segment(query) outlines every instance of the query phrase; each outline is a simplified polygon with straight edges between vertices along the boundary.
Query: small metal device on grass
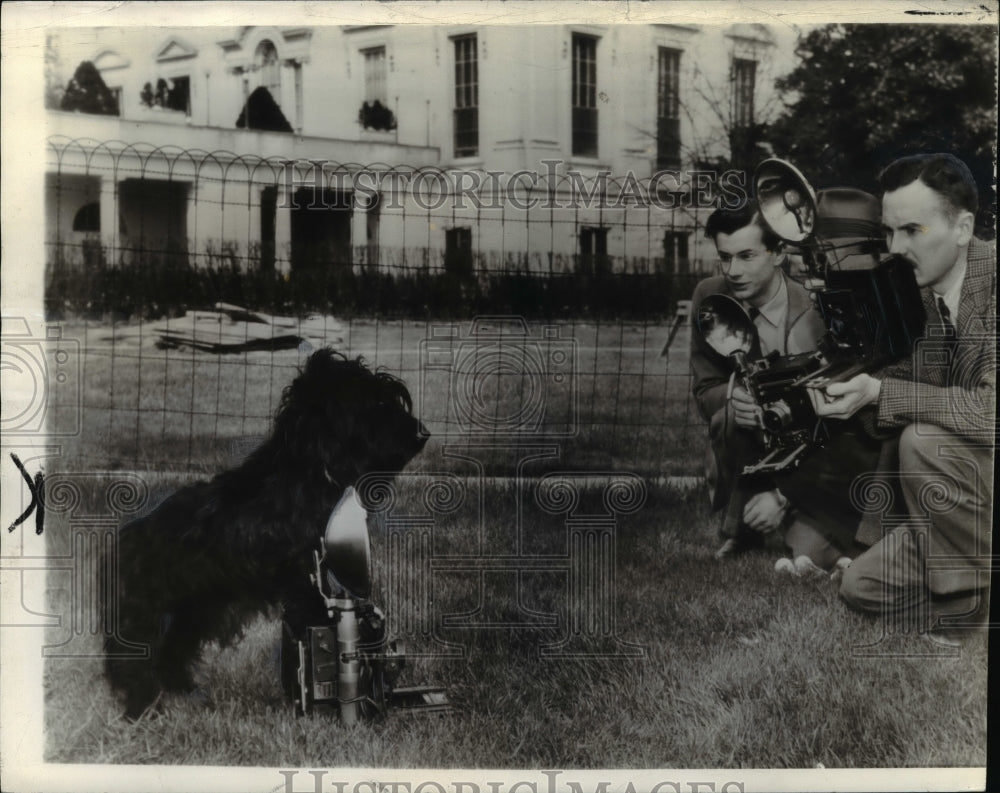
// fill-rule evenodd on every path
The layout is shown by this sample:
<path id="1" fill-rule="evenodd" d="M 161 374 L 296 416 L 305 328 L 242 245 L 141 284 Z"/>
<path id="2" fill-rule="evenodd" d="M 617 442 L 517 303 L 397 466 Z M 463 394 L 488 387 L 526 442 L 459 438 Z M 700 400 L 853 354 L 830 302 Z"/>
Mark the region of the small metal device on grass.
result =
<path id="1" fill-rule="evenodd" d="M 400 643 L 388 636 L 384 612 L 370 601 L 370 548 L 366 512 L 353 488 L 349 486 L 332 512 L 319 551 L 314 551 L 314 570 L 310 577 L 318 598 L 315 603 L 295 610 L 285 609 L 281 656 L 283 688 L 299 715 L 320 712 L 338 716 L 347 725 L 384 716 L 392 709 L 408 711 L 443 711 L 449 708 L 443 687 L 397 687 L 395 683 L 405 666 L 406 656 Z"/>

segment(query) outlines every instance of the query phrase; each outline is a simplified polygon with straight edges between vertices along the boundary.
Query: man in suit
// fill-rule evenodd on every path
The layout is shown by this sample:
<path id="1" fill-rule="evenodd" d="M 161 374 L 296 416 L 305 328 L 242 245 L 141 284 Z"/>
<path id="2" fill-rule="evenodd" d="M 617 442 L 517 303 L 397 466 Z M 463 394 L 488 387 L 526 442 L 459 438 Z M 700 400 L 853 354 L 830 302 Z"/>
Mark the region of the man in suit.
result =
<path id="1" fill-rule="evenodd" d="M 875 463 L 875 455 L 846 434 L 833 442 L 832 454 L 815 454 L 798 471 L 785 475 L 742 475 L 743 467 L 765 455 L 759 423 L 760 408 L 749 393 L 734 380 L 732 363 L 712 348 L 699 331 L 692 332 L 691 353 L 693 391 L 700 413 L 709 423 L 710 444 L 706 456 L 706 472 L 714 509 L 726 509 L 719 533 L 723 541 L 715 556 L 722 560 L 757 542 L 765 534 L 782 533 L 800 573 L 832 568 L 852 544 L 858 516 L 848 505 L 846 473 Z M 753 200 L 738 210 L 717 209 L 707 220 L 705 234 L 715 242 L 722 275 L 700 281 L 691 299 L 695 318 L 706 296 L 719 294 L 734 298 L 747 310 L 758 332 L 750 357 L 759 358 L 772 352 L 788 355 L 814 351 L 826 328 L 806 289 L 784 274 L 780 239 L 762 224 L 757 204 Z"/>
<path id="2" fill-rule="evenodd" d="M 996 383 L 996 247 L 973 238 L 974 219 L 978 203 L 976 185 L 966 165 L 950 154 L 908 156 L 889 165 L 880 176 L 884 230 L 890 252 L 911 260 L 928 317 L 925 333 L 911 357 L 874 375 L 863 374 L 812 395 L 817 414 L 837 418 L 862 415 L 874 432 L 895 432 L 879 465 L 883 483 L 898 485 L 904 499 L 905 519 L 885 522 L 884 535 L 845 570 L 839 593 L 848 604 L 862 611 L 887 613 L 929 609 L 938 616 L 968 614 L 984 604 L 989 575 Z M 899 462 L 890 463 L 895 450 Z"/>

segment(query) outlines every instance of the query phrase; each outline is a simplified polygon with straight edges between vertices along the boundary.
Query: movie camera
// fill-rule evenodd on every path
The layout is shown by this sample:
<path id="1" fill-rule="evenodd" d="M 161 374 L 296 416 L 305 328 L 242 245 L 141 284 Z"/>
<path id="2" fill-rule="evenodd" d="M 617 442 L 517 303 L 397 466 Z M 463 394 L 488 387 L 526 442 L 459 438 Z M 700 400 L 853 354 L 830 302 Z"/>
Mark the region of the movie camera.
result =
<path id="1" fill-rule="evenodd" d="M 314 552 L 314 570 L 310 577 L 315 596 L 310 602 L 287 605 L 282 624 L 281 672 L 283 689 L 300 715 L 316 712 L 336 714 L 345 725 L 382 717 L 392 708 L 410 711 L 443 711 L 449 708 L 443 687 L 396 687 L 396 682 L 407 662 L 402 644 L 388 636 L 385 612 L 370 601 L 370 546 L 366 512 L 353 487 L 348 487 L 332 512 L 318 550 Z"/>
<path id="2" fill-rule="evenodd" d="M 750 357 L 758 334 L 752 319 L 739 303 L 726 295 L 709 295 L 698 308 L 695 326 L 714 350 L 731 359 L 738 379 L 761 408 L 760 421 L 766 452 L 762 459 L 746 467 L 742 473 L 777 472 L 797 465 L 809 450 L 821 446 L 829 437 L 829 425 L 817 417 L 807 391 L 847 380 L 863 372 L 869 372 L 910 354 L 925 325 L 925 314 L 912 263 L 898 255 L 881 258 L 885 251 L 878 222 L 870 217 L 874 196 L 849 188 L 833 188 L 815 193 L 803 175 L 791 164 L 776 158 L 762 161 L 754 174 L 754 186 L 763 223 L 786 243 L 786 249 L 799 254 L 811 278 L 808 282 L 826 330 L 815 352 L 781 356 L 776 353 L 757 359 Z"/>

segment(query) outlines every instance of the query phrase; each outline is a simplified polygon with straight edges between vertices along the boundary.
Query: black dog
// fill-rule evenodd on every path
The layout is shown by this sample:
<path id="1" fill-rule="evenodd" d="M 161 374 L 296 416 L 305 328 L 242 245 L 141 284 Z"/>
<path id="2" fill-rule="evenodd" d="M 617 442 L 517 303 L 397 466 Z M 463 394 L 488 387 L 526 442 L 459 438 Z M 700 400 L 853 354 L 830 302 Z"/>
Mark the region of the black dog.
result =
<path id="1" fill-rule="evenodd" d="M 389 374 L 372 372 L 362 363 L 324 348 L 310 356 L 302 373 L 285 389 L 270 438 L 239 467 L 178 491 L 148 515 L 122 527 L 117 548 L 118 596 L 104 606 L 106 674 L 113 687 L 125 694 L 127 718 L 137 719 L 163 691 L 192 691 L 192 672 L 204 643 L 214 640 L 226 645 L 239 637 L 248 620 L 278 604 L 296 601 L 308 587 L 313 551 L 317 549 L 329 515 L 345 489 L 368 472 L 398 473 L 422 448 L 428 435 L 412 411 L 411 396 L 402 382 Z M 149 646 L 148 659 L 127 658 L 117 637 L 125 642 Z M 113 582 L 113 558 L 107 557 L 105 569 Z"/>

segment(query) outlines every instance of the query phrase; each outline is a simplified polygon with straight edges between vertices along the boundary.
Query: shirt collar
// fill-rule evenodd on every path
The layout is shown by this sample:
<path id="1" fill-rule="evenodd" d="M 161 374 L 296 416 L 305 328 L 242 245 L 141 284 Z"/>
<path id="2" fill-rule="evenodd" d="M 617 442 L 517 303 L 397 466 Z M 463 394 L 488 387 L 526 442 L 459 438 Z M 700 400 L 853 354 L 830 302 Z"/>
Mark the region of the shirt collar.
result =
<path id="1" fill-rule="evenodd" d="M 962 289 L 967 272 L 967 261 L 963 260 L 960 265 L 960 273 L 958 277 L 947 291 L 943 294 L 934 293 L 935 300 L 940 297 L 948 308 L 952 318 L 953 323 L 957 324 L 957 320 L 961 294 Z"/>
<path id="2" fill-rule="evenodd" d="M 775 327 L 779 327 L 787 310 L 787 287 L 784 277 L 780 275 L 779 280 L 779 288 L 773 297 L 763 305 L 759 307 L 759 314 L 770 324 Z M 749 308 L 749 304 L 745 307 Z"/>
<path id="3" fill-rule="evenodd" d="M 941 297 L 945 300 L 946 304 L 950 304 L 953 300 L 957 301 L 961 293 L 962 288 L 967 270 L 967 261 L 962 261 L 960 265 L 960 274 L 946 293 L 940 294 L 935 291 L 935 297 Z"/>

